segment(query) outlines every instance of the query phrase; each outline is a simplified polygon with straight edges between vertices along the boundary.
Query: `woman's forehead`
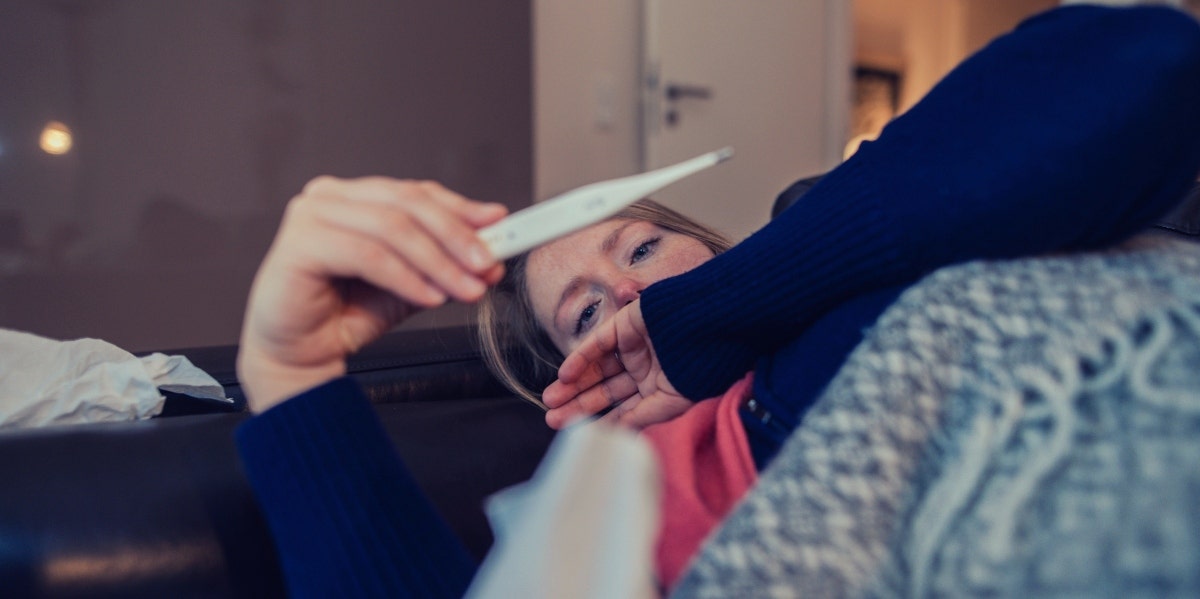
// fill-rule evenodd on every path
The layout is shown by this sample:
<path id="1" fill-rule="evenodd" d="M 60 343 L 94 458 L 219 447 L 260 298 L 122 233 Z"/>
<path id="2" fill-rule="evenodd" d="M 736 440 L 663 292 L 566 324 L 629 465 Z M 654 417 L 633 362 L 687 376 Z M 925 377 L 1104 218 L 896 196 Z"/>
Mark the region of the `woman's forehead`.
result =
<path id="1" fill-rule="evenodd" d="M 563 262 L 570 263 L 582 257 L 603 254 L 606 241 L 612 240 L 614 236 L 627 227 L 642 223 L 653 226 L 650 222 L 630 219 L 610 219 L 587 227 L 532 250 L 529 256 L 527 270 L 533 270 L 539 267 L 544 267 Z"/>
<path id="2" fill-rule="evenodd" d="M 604 240 L 626 223 L 620 221 L 608 220 L 590 226 L 553 241 L 531 251 L 527 260 L 526 271 L 526 283 L 531 292 L 536 284 L 561 276 L 573 264 L 577 265 L 588 257 L 600 254 Z"/>

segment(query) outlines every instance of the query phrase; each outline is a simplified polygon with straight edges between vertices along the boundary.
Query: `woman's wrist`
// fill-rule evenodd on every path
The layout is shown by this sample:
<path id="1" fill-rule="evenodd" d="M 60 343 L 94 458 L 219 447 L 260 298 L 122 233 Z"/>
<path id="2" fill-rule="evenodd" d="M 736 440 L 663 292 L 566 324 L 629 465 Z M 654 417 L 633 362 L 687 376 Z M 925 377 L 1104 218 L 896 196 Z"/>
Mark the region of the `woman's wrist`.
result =
<path id="1" fill-rule="evenodd" d="M 251 347 L 243 347 L 239 353 L 237 367 L 239 380 L 245 393 L 250 411 L 256 414 L 261 413 L 297 395 L 345 375 L 346 369 L 344 361 L 339 360 L 324 364 L 298 366 L 282 362 L 258 351 Z"/>

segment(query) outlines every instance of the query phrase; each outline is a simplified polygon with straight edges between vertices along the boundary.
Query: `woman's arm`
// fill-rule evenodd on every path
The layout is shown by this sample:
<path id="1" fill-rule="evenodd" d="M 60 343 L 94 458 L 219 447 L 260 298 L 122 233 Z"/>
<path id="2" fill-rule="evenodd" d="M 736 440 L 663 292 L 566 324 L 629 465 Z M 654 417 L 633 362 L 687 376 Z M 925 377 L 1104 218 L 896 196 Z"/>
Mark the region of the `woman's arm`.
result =
<path id="1" fill-rule="evenodd" d="M 238 361 L 239 377 L 255 416 L 238 428 L 236 438 L 244 470 L 273 534 L 290 595 L 302 596 L 462 596 L 476 565 L 412 479 L 360 389 L 344 376 L 347 357 L 417 310 L 442 304 L 450 298 L 472 302 L 503 274 L 475 236 L 476 230 L 504 216 L 503 206 L 474 203 L 433 183 L 397 181 L 377 178 L 348 181 L 324 178 L 313 181 L 288 207 L 281 228 L 256 277 L 248 304 Z"/>
<path id="2" fill-rule="evenodd" d="M 243 469 L 270 528 L 290 596 L 435 597 L 461 597 L 473 577 L 477 564 L 419 487 L 400 458 L 364 394 L 354 381 L 342 377 L 308 390 L 243 423 L 235 433 Z"/>
<path id="3" fill-rule="evenodd" d="M 1072 5 L 1035 17 L 961 64 L 923 99 L 769 225 L 733 249 L 689 273 L 650 286 L 641 297 L 640 308 L 661 367 L 680 394 L 700 399 L 720 393 L 752 367 L 754 359 L 796 335 L 831 307 L 864 292 L 913 281 L 935 268 L 961 261 L 1093 248 L 1113 243 L 1150 224 L 1177 201 L 1200 168 L 1200 26 L 1186 14 L 1166 8 L 1115 9 Z"/>
<path id="4" fill-rule="evenodd" d="M 1200 26 L 1187 14 L 1161 7 L 1110 8 L 1071 5 L 1034 17 L 960 64 L 922 100 L 811 189 L 796 204 L 739 245 L 690 272 L 649 286 L 624 317 L 610 319 L 564 361 L 557 381 L 542 395 L 557 422 L 587 414 L 606 384 L 641 373 L 637 388 L 651 392 L 620 416 L 632 426 L 652 425 L 661 414 L 677 415 L 680 396 L 696 400 L 716 396 L 752 368 L 755 360 L 797 336 L 829 310 L 861 294 L 907 285 L 936 268 L 962 261 L 1094 248 L 1114 243 L 1151 223 L 1179 199 L 1200 165 Z M 622 347 L 635 348 L 636 369 L 624 364 Z"/>
<path id="5" fill-rule="evenodd" d="M 252 410 L 259 413 L 288 397 L 345 373 L 345 358 L 419 310 L 441 305 L 449 299 L 474 302 L 503 275 L 503 266 L 494 261 L 476 235 L 476 229 L 501 219 L 507 212 L 502 205 L 473 202 L 433 182 L 367 178 L 347 181 L 325 176 L 311 181 L 288 205 L 281 227 L 255 278 L 248 303 L 239 350 L 238 371 Z"/>

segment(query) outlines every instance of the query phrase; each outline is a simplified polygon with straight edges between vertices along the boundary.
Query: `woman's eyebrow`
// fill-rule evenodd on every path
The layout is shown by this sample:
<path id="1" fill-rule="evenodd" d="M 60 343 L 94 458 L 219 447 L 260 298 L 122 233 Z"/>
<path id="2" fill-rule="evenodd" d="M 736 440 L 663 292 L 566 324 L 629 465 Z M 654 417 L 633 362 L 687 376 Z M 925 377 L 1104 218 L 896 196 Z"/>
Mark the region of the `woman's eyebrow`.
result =
<path id="1" fill-rule="evenodd" d="M 603 241 L 600 248 L 602 253 L 606 254 L 610 253 L 617 243 L 621 235 L 626 229 L 635 224 L 636 221 L 628 221 L 628 222 L 612 231 Z"/>
<path id="2" fill-rule="evenodd" d="M 555 307 L 554 324 L 561 332 L 571 334 L 570 327 L 563 327 L 562 316 L 562 308 L 567 301 L 583 283 L 582 279 L 578 276 L 573 276 L 566 284 Z M 629 221 L 614 229 L 602 242 L 599 249 L 601 254 L 608 254 L 614 249 L 623 232 L 629 227 L 633 225 L 638 221 Z"/>
<path id="3" fill-rule="evenodd" d="M 563 327 L 562 319 L 563 315 L 563 307 L 567 301 L 578 289 L 582 284 L 582 279 L 578 276 L 574 276 L 568 282 L 562 292 L 555 308 L 555 316 L 554 320 L 556 328 L 559 328 L 561 332 L 569 333 L 569 327 Z"/>

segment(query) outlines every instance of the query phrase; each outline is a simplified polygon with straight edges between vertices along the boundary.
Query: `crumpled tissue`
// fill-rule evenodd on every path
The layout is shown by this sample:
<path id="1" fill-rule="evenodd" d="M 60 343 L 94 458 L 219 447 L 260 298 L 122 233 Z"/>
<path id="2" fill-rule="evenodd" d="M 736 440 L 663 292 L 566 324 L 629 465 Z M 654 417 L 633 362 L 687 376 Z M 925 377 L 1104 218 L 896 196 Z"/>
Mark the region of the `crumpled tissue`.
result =
<path id="1" fill-rule="evenodd" d="M 217 381 L 182 356 L 169 356 L 157 353 L 140 358 L 108 342 L 89 338 L 67 341 L 58 341 L 23 332 L 0 328 L 0 428 L 28 428 L 64 424 L 135 420 L 151 417 L 161 413 L 165 399 L 159 389 L 197 397 L 232 402 Z"/>
<path id="2" fill-rule="evenodd" d="M 658 462 L 649 444 L 634 432 L 601 423 L 574 425 L 558 435 L 531 480 L 489 497 L 486 509 L 496 540 L 466 595 L 469 599 L 536 598 L 598 599 L 616 597 L 638 599 L 659 596 L 654 574 L 654 553 L 660 519 L 660 479 Z"/>

